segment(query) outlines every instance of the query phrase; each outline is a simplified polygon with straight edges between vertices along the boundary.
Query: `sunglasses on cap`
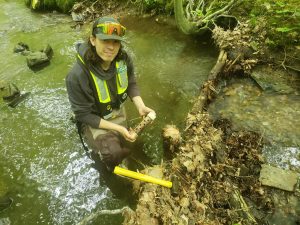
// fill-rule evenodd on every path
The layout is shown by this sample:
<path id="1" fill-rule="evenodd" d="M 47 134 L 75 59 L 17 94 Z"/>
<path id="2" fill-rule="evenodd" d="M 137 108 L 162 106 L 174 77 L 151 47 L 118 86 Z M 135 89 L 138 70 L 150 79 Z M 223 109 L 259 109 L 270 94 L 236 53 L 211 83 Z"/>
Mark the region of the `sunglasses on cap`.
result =
<path id="1" fill-rule="evenodd" d="M 94 28 L 94 32 L 95 34 L 100 33 L 108 35 L 116 35 L 121 37 L 125 35 L 125 32 L 126 28 L 120 24 L 119 23 L 115 23 L 111 22 L 112 23 L 103 23 L 99 24 Z"/>

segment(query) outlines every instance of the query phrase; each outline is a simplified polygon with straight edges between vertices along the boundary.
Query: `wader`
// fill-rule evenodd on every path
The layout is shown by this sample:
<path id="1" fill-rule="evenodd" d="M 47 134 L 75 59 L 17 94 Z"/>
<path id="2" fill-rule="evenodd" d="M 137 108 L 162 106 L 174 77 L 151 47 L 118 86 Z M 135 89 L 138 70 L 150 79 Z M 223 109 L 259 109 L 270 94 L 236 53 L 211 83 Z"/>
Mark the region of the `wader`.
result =
<path id="1" fill-rule="evenodd" d="M 103 129 L 97 129 L 93 128 L 89 125 L 83 124 L 82 129 L 83 137 L 91 150 L 99 156 L 102 161 L 106 164 L 108 170 L 112 171 L 114 168 L 116 166 L 122 162 L 122 160 L 130 154 L 130 150 L 124 146 L 125 140 L 122 135 L 117 132 Z M 120 109 L 114 109 L 112 117 L 109 119 L 107 121 L 121 125 L 127 127 L 125 107 L 121 107 Z"/>

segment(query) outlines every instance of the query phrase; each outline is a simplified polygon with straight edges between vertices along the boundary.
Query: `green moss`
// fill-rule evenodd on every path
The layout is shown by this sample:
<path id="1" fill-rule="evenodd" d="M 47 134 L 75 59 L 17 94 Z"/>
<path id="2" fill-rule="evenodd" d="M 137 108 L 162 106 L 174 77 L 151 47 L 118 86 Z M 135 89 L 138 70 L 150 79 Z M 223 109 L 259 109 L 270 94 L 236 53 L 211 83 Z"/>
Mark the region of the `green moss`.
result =
<path id="1" fill-rule="evenodd" d="M 38 3 L 37 4 L 35 9 L 33 10 L 46 10 L 44 11 L 51 10 L 57 10 L 67 14 L 74 4 L 76 0 L 37 0 Z M 27 6 L 32 8 L 32 0 L 24 0 Z"/>
<path id="2" fill-rule="evenodd" d="M 56 0 L 56 3 L 58 7 L 62 12 L 67 13 L 72 7 L 75 3 L 76 0 Z"/>
<path id="3" fill-rule="evenodd" d="M 25 5 L 28 7 L 30 7 L 31 1 L 32 0 L 23 0 L 25 1 Z"/>
<path id="4" fill-rule="evenodd" d="M 43 3 L 43 10 L 52 10 L 57 8 L 57 5 L 55 0 L 44 0 Z"/>
<path id="5" fill-rule="evenodd" d="M 250 2 L 252 3 L 250 17 L 250 23 L 253 27 L 261 24 L 256 21 L 260 21 L 263 19 L 266 23 L 264 24 L 266 32 L 267 32 L 268 40 L 266 40 L 266 43 L 273 47 L 280 46 L 299 44 L 300 20 L 300 11 L 298 5 L 299 4 L 298 0 L 260 0 L 254 2 L 249 0 L 243 3 L 240 7 L 250 7 Z"/>

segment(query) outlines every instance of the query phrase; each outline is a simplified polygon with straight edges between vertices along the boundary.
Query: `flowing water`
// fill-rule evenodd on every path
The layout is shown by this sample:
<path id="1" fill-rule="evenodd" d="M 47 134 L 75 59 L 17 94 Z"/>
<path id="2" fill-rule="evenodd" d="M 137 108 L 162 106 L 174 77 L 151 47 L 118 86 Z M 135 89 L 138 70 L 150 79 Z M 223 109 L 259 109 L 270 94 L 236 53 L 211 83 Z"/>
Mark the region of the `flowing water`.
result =
<path id="1" fill-rule="evenodd" d="M 249 79 L 233 79 L 222 90 L 219 97 L 214 103 L 210 105 L 210 113 L 216 118 L 229 119 L 232 123 L 234 129 L 246 129 L 260 133 L 265 140 L 266 144 L 263 150 L 264 155 L 268 163 L 287 169 L 292 169 L 300 172 L 300 119 L 300 96 L 298 91 L 299 87 L 299 80 L 290 85 L 291 94 L 269 91 L 263 91 L 258 87 L 256 83 Z"/>
<path id="2" fill-rule="evenodd" d="M 263 155 L 266 163 L 284 169 L 296 171 L 300 176 L 300 110 L 299 79 L 292 82 L 288 89 L 293 91 L 289 94 L 281 92 L 268 91 L 262 92 L 255 82 L 249 79 L 232 79 L 222 90 L 219 97 L 210 106 L 209 111 L 215 119 L 227 119 L 231 121 L 234 129 L 239 130 L 245 129 L 257 132 L 262 135 L 260 141 L 264 140 L 266 142 L 263 149 Z M 279 225 L 283 224 L 288 225 L 299 225 L 300 217 L 299 181 L 295 193 L 286 193 L 277 189 L 273 189 L 272 199 L 274 203 L 273 214 L 267 215 L 268 224 Z"/>
<path id="3" fill-rule="evenodd" d="M 70 120 L 70 110 L 65 87 L 64 79 L 75 59 L 75 51 L 74 44 L 85 39 L 88 26 L 84 26 L 80 29 L 70 28 L 74 24 L 69 16 L 55 13 L 34 13 L 27 9 L 22 1 L 8 1 L 0 0 L 1 9 L 0 14 L 0 79 L 15 83 L 23 93 L 31 92 L 30 97 L 15 108 L 11 108 L 1 101 L 0 124 L 0 181 L 6 185 L 9 197 L 13 198 L 13 205 L 0 213 L 0 224 L 28 225 L 33 224 L 75 224 L 94 211 L 104 209 L 116 209 L 132 203 L 130 189 L 126 189 L 126 185 L 99 172 L 97 164 L 86 156 L 80 142 L 74 125 Z M 143 19 L 125 18 L 124 22 L 128 29 L 126 48 L 133 56 L 136 67 L 136 72 L 143 99 L 148 106 L 156 110 L 157 118 L 153 125 L 146 129 L 133 147 L 133 158 L 138 162 L 150 164 L 162 162 L 163 153 L 160 132 L 165 124 L 174 124 L 182 128 L 183 121 L 190 106 L 190 101 L 196 94 L 216 60 L 216 51 L 209 45 L 183 35 L 173 26 L 160 25 L 152 19 Z M 55 52 L 50 65 L 41 70 L 34 72 L 27 67 L 25 57 L 19 54 L 13 53 L 13 48 L 19 42 L 24 42 L 34 51 L 42 50 L 49 42 Z M 95 224 L 121 224 L 122 216 L 103 216 L 95 220 Z M 139 122 L 138 115 L 129 100 L 127 106 L 131 127 Z"/>

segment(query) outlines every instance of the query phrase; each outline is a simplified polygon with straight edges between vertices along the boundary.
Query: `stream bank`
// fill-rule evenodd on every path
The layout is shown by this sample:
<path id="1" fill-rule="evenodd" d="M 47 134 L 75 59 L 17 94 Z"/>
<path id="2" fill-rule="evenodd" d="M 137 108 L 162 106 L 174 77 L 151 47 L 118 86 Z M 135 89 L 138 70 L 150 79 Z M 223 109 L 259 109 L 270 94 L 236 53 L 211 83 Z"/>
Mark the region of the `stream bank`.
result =
<path id="1" fill-rule="evenodd" d="M 203 224 L 207 225 L 226 224 L 286 224 L 295 225 L 300 223 L 299 154 L 299 121 L 295 118 L 299 118 L 299 73 L 294 68 L 290 69 L 278 68 L 278 58 L 282 57 L 282 53 L 267 52 L 264 47 L 259 51 L 254 51 L 250 44 L 252 36 L 250 27 L 246 24 L 241 24 L 237 29 L 224 31 L 220 28 L 215 28 L 213 32 L 213 38 L 221 50 L 227 52 L 228 56 L 217 77 L 210 79 L 202 86 L 202 90 L 186 119 L 186 128 L 183 135 L 183 142 L 173 154 L 173 159 L 161 165 L 161 169 L 164 173 L 164 179 L 171 180 L 174 175 L 179 178 L 179 189 L 176 195 L 172 195 L 172 191 L 161 187 L 152 188 L 145 184 L 141 184 L 139 195 L 140 199 L 136 212 L 125 218 L 124 224 L 143 224 L 150 221 L 154 224 Z M 281 190 L 274 186 L 266 186 L 261 177 L 261 171 L 264 166 L 269 164 L 293 171 L 294 181 L 292 188 L 288 191 Z M 247 101 L 257 105 L 258 100 L 252 99 L 254 95 L 262 97 L 261 111 L 249 108 L 244 114 L 257 115 L 257 117 L 241 117 L 243 112 L 233 109 L 226 105 L 229 96 L 236 96 L 241 99 L 241 109 L 247 108 Z M 287 152 L 290 146 L 294 150 L 289 160 L 295 164 L 285 162 L 285 167 L 273 161 L 271 155 L 280 157 L 281 152 L 275 149 L 282 146 Z M 260 116 L 266 116 L 259 125 L 258 121 Z M 206 113 L 207 108 L 214 118 Z M 297 66 L 297 58 L 292 63 Z M 276 107 L 273 102 L 280 102 Z M 297 50 L 291 54 L 296 55 Z M 222 106 L 216 107 L 217 103 Z M 235 107 L 236 103 L 230 106 Z M 271 170 L 270 175 L 275 171 Z M 234 88 L 230 87 L 232 83 Z"/>

